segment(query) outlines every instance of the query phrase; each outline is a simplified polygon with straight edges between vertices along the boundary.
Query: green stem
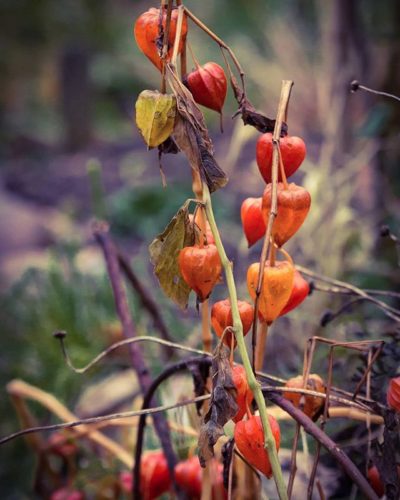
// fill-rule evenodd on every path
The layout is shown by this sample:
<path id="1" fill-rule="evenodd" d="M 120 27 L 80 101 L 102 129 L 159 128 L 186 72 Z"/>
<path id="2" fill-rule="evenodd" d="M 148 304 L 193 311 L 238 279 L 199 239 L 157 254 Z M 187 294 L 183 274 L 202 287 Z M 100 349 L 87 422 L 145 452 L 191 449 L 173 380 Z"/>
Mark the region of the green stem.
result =
<path id="1" fill-rule="evenodd" d="M 206 214 L 225 273 L 232 313 L 233 323 L 233 329 L 246 374 L 249 386 L 253 393 L 258 407 L 264 432 L 264 441 L 271 465 L 279 497 L 282 500 L 287 500 L 286 486 L 283 479 L 282 472 L 277 453 L 276 445 L 272 433 L 267 413 L 264 397 L 261 390 L 261 387 L 254 374 L 244 340 L 242 323 L 241 323 L 237 300 L 237 293 L 233 274 L 232 265 L 227 256 L 218 230 L 213 211 L 210 193 L 207 184 L 203 182 L 203 201 L 205 205 Z"/>

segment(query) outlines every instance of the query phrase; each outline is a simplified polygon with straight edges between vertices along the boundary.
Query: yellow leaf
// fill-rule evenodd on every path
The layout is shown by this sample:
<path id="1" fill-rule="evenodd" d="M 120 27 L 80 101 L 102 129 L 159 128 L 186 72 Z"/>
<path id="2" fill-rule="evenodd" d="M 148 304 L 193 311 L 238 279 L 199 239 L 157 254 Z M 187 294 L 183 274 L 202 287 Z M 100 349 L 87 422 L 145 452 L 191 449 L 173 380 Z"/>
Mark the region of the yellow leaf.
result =
<path id="1" fill-rule="evenodd" d="M 174 96 L 170 94 L 162 94 L 158 91 L 144 90 L 140 94 L 136 102 L 136 124 L 144 140 L 149 147 L 156 147 L 164 142 L 171 134 L 174 128 L 176 113 L 176 100 Z"/>

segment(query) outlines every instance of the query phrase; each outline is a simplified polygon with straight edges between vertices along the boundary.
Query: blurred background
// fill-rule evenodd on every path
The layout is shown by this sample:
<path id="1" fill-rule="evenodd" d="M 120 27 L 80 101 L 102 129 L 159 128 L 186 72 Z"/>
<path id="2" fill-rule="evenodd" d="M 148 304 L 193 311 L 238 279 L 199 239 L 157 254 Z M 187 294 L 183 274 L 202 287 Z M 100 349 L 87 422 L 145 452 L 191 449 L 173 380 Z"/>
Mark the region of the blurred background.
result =
<path id="1" fill-rule="evenodd" d="M 1 0 L 0 65 L 0 340 L 0 392 L 1 436 L 18 429 L 18 420 L 5 385 L 16 376 L 55 394 L 68 408 L 79 408 L 79 415 L 91 415 L 90 403 L 82 395 L 83 389 L 97 388 L 106 400 L 100 412 L 117 406 L 106 398 L 108 379 L 128 373 L 129 361 L 123 353 L 108 360 L 102 368 L 82 377 L 69 372 L 51 332 L 66 329 L 74 363 L 81 365 L 121 335 L 102 258 L 91 237 L 91 226 L 99 196 L 113 236 L 131 259 L 134 270 L 158 302 L 173 339 L 198 346 L 200 326 L 192 297 L 188 312 L 179 312 L 161 293 L 149 263 L 147 246 L 191 193 L 191 172 L 182 154 L 162 158 L 168 187 L 162 187 L 156 150 L 148 152 L 134 124 L 134 101 L 141 90 L 159 88 L 159 73 L 135 45 L 131 27 L 138 15 L 153 5 L 147 1 L 109 0 L 15 0 Z M 379 234 L 383 223 L 399 236 L 400 190 L 400 103 L 364 92 L 350 93 L 350 82 L 355 79 L 372 88 L 400 95 L 400 3 L 395 0 L 334 0 L 224 0 L 201 2 L 187 0 L 187 6 L 232 47 L 245 70 L 249 100 L 267 116 L 275 116 L 282 78 L 295 80 L 288 120 L 290 134 L 302 136 L 308 147 L 307 159 L 292 179 L 310 190 L 313 202 L 308 220 L 287 247 L 297 263 L 334 278 L 345 279 L 363 287 L 399 290 L 400 274 L 395 243 Z M 249 251 L 241 229 L 240 205 L 247 196 L 260 197 L 264 188 L 254 157 L 258 132 L 231 118 L 237 109 L 231 94 L 224 107 L 224 134 L 219 133 L 219 115 L 204 109 L 219 163 L 231 179 L 228 186 L 214 195 L 215 212 L 229 256 L 234 262 L 240 298 L 248 300 L 245 279 L 247 266 L 260 257 L 260 242 Z M 343 301 L 339 298 L 316 292 L 298 309 L 272 328 L 266 370 L 284 377 L 300 371 L 305 338 L 319 334 L 338 339 L 377 338 L 394 332 L 394 325 L 372 306 L 360 306 L 323 329 L 319 322 L 326 309 L 336 310 Z M 5 445 L 0 450 L 0 489 L 3 498 L 32 498 L 35 456 L 22 439 Z M 224 65 L 218 47 L 191 23 L 188 38 L 200 64 L 212 60 Z M 132 293 L 130 300 L 138 334 L 155 334 L 151 322 Z M 340 379 L 342 387 L 352 387 L 351 375 L 361 361 L 344 353 L 335 366 L 338 375 L 346 363 L 349 379 Z M 88 462 L 86 476 L 93 482 L 118 465 Z M 149 348 L 145 353 L 156 374 L 162 367 L 157 348 Z M 37 404 L 32 411 L 43 424 L 57 421 Z M 120 400 L 126 404 L 137 388 L 124 378 L 128 388 Z M 327 369 L 324 351 L 315 360 L 321 374 Z M 214 298 L 225 298 L 225 286 L 218 286 Z"/>

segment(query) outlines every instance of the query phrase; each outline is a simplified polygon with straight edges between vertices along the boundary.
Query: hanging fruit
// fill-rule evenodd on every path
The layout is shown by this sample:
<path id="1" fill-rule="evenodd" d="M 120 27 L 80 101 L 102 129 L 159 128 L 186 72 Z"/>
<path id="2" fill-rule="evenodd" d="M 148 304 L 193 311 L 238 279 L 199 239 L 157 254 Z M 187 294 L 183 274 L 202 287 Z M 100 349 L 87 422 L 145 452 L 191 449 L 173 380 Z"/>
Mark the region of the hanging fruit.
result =
<path id="1" fill-rule="evenodd" d="M 289 177 L 295 173 L 302 163 L 306 155 L 306 146 L 303 140 L 299 137 L 286 135 L 280 139 L 280 148 L 282 160 L 286 177 Z M 265 133 L 258 138 L 256 149 L 256 159 L 259 170 L 266 183 L 272 183 L 272 162 L 273 150 L 272 133 Z M 282 181 L 280 169 L 278 169 L 278 180 Z"/>
<path id="2" fill-rule="evenodd" d="M 283 316 L 297 307 L 305 300 L 309 293 L 310 289 L 309 284 L 302 276 L 299 271 L 295 269 L 294 274 L 294 279 L 291 294 L 287 303 L 283 309 L 278 316 Z"/>
<path id="3" fill-rule="evenodd" d="M 202 483 L 203 469 L 201 468 L 199 460 L 197 456 L 194 456 L 178 463 L 175 468 L 175 478 L 177 483 L 191 500 L 200 500 L 202 492 Z M 208 466 L 211 472 L 212 488 L 212 498 L 224 500 L 227 496 L 227 495 L 223 484 L 223 465 L 215 459 L 211 459 L 208 464 Z"/>
<path id="4" fill-rule="evenodd" d="M 262 197 L 258 198 L 248 198 L 243 201 L 241 208 L 241 217 L 243 229 L 247 240 L 249 248 L 265 235 L 266 227 L 262 213 Z"/>
<path id="5" fill-rule="evenodd" d="M 160 56 L 163 44 L 163 34 L 166 27 L 166 9 L 163 10 L 162 21 L 162 28 L 160 31 L 160 9 L 155 8 L 151 8 L 139 16 L 134 26 L 134 35 L 139 48 L 161 72 L 162 66 L 162 62 Z M 173 46 L 176 34 L 178 11 L 176 7 L 172 9 L 170 28 L 168 38 L 168 49 L 166 61 L 169 61 L 172 55 Z M 188 29 L 186 16 L 184 15 L 182 24 L 181 37 L 179 44 L 178 54 L 182 51 L 183 45 L 186 39 Z"/>
<path id="6" fill-rule="evenodd" d="M 203 246 L 197 245 L 182 248 L 178 258 L 179 267 L 182 277 L 189 286 L 197 295 L 200 302 L 202 302 L 208 298 L 212 290 L 219 279 L 222 268 L 220 258 L 217 249 L 215 245 L 207 245 Z"/>
<path id="7" fill-rule="evenodd" d="M 142 457 L 140 467 L 140 481 L 142 496 L 142 500 L 152 500 L 156 498 L 169 490 L 171 486 L 171 482 L 169 472 L 167 461 L 162 451 L 150 451 L 143 454 Z"/>
<path id="8" fill-rule="evenodd" d="M 310 208 L 311 203 L 311 199 L 310 195 L 306 189 L 293 183 L 288 184 L 286 187 L 283 183 L 279 182 L 277 187 L 278 191 L 277 196 L 278 212 L 273 224 L 272 233 L 275 243 L 280 247 L 294 235 L 304 222 Z M 271 209 L 272 193 L 272 184 L 268 184 L 263 194 L 262 207 L 262 212 L 265 224 L 267 224 Z"/>
<path id="9" fill-rule="evenodd" d="M 237 414 L 231 419 L 236 423 L 241 421 L 246 413 L 252 402 L 254 398 L 253 394 L 249 387 L 245 370 L 242 365 L 235 365 L 232 369 L 232 379 L 237 391 L 236 401 L 239 408 Z"/>
<path id="10" fill-rule="evenodd" d="M 400 376 L 393 378 L 390 380 L 387 392 L 387 402 L 390 407 L 398 412 L 400 412 Z"/>
<path id="11" fill-rule="evenodd" d="M 218 337 L 221 337 L 226 328 L 233 325 L 232 311 L 229 299 L 224 299 L 226 300 L 219 301 L 214 304 L 211 310 L 211 323 L 214 330 Z M 245 336 L 250 329 L 253 322 L 254 308 L 247 302 L 238 300 L 238 307 L 243 329 L 243 335 Z M 233 334 L 231 332 L 227 332 L 224 337 L 223 341 L 230 349 L 232 345 L 232 338 Z M 234 338 L 233 340 L 236 347 L 236 340 Z"/>
<path id="12" fill-rule="evenodd" d="M 198 103 L 221 114 L 227 92 L 227 80 L 223 68 L 214 62 L 208 62 L 202 66 L 196 63 L 196 69 L 184 77 L 184 82 L 192 94 L 194 99 Z"/>
<path id="13" fill-rule="evenodd" d="M 264 268 L 263 282 L 259 298 L 258 307 L 259 315 L 265 323 L 271 324 L 278 316 L 287 303 L 292 291 L 294 276 L 294 267 L 292 263 L 288 261 L 277 261 L 274 266 L 270 266 L 269 261 L 267 261 Z M 247 277 L 247 284 L 250 296 L 255 301 L 258 282 L 260 263 L 254 263 L 248 268 Z"/>
<path id="14" fill-rule="evenodd" d="M 309 418 L 314 419 L 318 417 L 324 405 L 324 399 L 317 396 L 305 395 L 304 400 L 304 406 L 303 411 Z M 307 381 L 306 389 L 325 394 L 326 392 L 325 384 L 319 375 L 315 374 L 310 374 Z M 299 375 L 290 379 L 286 382 L 285 387 L 295 388 L 299 389 L 303 388 L 303 376 Z M 295 392 L 284 392 L 283 394 L 286 399 L 292 402 L 293 406 L 299 407 L 302 394 Z"/>
<path id="15" fill-rule="evenodd" d="M 260 416 L 253 416 L 247 420 L 243 420 L 237 423 L 235 427 L 234 436 L 235 442 L 238 449 L 248 462 L 269 478 L 272 476 L 272 469 L 267 451 L 264 446 L 264 435 Z M 270 415 L 268 417 L 275 443 L 278 452 L 280 445 L 280 428 L 275 418 Z"/>
<path id="16" fill-rule="evenodd" d="M 156 147 L 164 142 L 171 134 L 174 128 L 176 113 L 176 99 L 173 95 L 167 94 L 162 94 L 157 91 L 144 90 L 139 95 L 135 105 L 136 111 L 136 124 L 145 142 L 149 148 Z"/>

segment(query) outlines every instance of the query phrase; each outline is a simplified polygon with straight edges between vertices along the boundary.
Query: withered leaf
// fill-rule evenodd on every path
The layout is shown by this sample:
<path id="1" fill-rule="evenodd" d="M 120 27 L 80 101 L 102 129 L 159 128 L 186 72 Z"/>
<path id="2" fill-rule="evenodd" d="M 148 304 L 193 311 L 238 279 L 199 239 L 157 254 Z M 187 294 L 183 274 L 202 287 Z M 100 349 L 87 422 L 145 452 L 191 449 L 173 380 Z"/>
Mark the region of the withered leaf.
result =
<path id="1" fill-rule="evenodd" d="M 230 83 L 239 106 L 237 114 L 241 114 L 242 119 L 244 124 L 253 126 L 262 133 L 271 132 L 271 134 L 274 130 L 276 120 L 269 118 L 258 112 L 247 98 L 242 89 L 240 88 L 234 75 L 230 71 Z M 288 128 L 286 123 L 282 123 L 282 135 L 286 135 Z"/>
<path id="2" fill-rule="evenodd" d="M 136 102 L 136 124 L 144 140 L 149 147 L 156 147 L 163 143 L 172 133 L 174 126 L 176 114 L 176 100 L 174 96 L 170 94 L 162 94 L 157 91 L 145 90 L 140 93 Z"/>
<path id="3" fill-rule="evenodd" d="M 211 193 L 222 187 L 228 182 L 228 179 L 223 171 L 214 158 L 213 146 L 208 134 L 203 115 L 194 101 L 191 93 L 176 76 L 173 69 L 167 64 L 167 74 L 169 82 L 176 98 L 178 115 L 175 124 L 173 135 L 174 139 L 178 146 L 187 157 L 190 164 L 193 169 L 199 171 L 202 178 L 207 184 Z"/>
<path id="4" fill-rule="evenodd" d="M 202 467 L 205 467 L 206 461 L 210 459 L 213 455 L 213 448 L 218 439 L 224 434 L 223 427 L 238 411 L 238 406 L 236 402 L 236 389 L 232 379 L 230 360 L 230 351 L 224 344 L 219 344 L 214 352 L 211 371 L 212 381 L 212 390 L 209 410 L 205 415 L 201 426 L 198 444 L 199 448 L 199 460 Z"/>
<path id="5" fill-rule="evenodd" d="M 229 488 L 229 473 L 232 460 L 233 456 L 235 442 L 233 437 L 222 446 L 221 452 L 223 467 L 223 481 L 224 487 L 227 491 Z"/>
<path id="6" fill-rule="evenodd" d="M 163 232 L 157 236 L 149 246 L 150 259 L 154 267 L 154 271 L 165 294 L 175 302 L 182 308 L 186 308 L 188 303 L 188 298 L 191 290 L 182 277 L 180 273 L 178 262 L 178 256 L 181 249 L 194 244 L 194 236 L 193 227 L 190 223 L 188 215 L 188 207 L 190 202 L 188 199 L 178 211 Z"/>

